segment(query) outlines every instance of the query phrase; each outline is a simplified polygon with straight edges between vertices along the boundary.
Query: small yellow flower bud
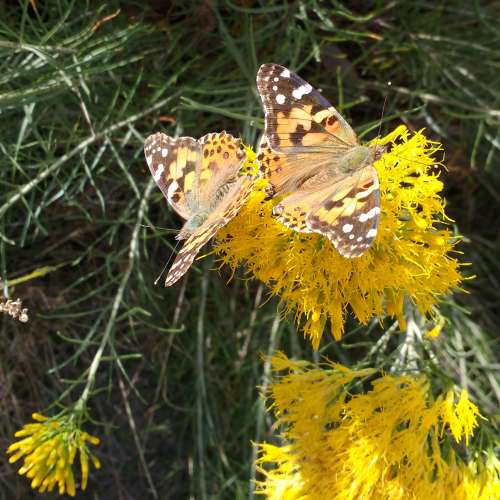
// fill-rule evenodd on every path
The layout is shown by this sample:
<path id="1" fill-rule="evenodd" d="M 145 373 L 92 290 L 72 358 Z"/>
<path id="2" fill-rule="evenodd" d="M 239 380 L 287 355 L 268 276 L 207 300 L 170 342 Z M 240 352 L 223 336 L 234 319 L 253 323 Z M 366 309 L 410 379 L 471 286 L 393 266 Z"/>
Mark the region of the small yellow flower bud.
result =
<path id="1" fill-rule="evenodd" d="M 42 422 L 47 420 L 47 417 L 39 413 L 33 413 L 32 415 L 32 419 L 39 422 Z"/>
<path id="2" fill-rule="evenodd" d="M 91 457 L 93 464 L 96 469 L 100 469 L 101 467 L 101 463 L 97 456 L 95 455 L 91 455 Z"/>
<path id="3" fill-rule="evenodd" d="M 417 228 L 423 230 L 427 229 L 428 225 L 428 222 L 422 217 L 415 213 L 413 215 L 413 220 Z"/>

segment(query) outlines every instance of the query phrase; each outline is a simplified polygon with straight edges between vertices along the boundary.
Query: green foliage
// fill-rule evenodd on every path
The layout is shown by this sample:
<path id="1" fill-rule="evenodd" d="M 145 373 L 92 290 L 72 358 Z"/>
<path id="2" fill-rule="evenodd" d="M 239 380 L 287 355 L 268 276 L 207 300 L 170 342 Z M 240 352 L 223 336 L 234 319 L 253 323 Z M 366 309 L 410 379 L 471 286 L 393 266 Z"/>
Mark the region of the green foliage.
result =
<path id="1" fill-rule="evenodd" d="M 500 400 L 494 334 L 498 331 L 499 271 L 498 217 L 500 197 L 498 161 L 500 113 L 500 33 L 493 21 L 499 7 L 487 2 L 253 2 L 96 2 L 19 0 L 4 3 L 0 26 L 0 277 L 5 297 L 21 297 L 31 319 L 24 325 L 4 315 L 0 339 L 0 383 L 3 407 L 0 432 L 3 450 L 31 412 L 71 405 L 86 391 L 89 411 L 102 442 L 98 450 L 104 468 L 89 477 L 88 498 L 109 498 L 110 490 L 129 498 L 187 498 L 244 498 L 252 492 L 252 441 L 269 438 L 272 424 L 255 387 L 268 384 L 269 366 L 259 357 L 278 348 L 302 358 L 323 355 L 351 366 L 374 366 L 402 371 L 431 370 L 441 388 L 456 383 L 467 388 L 491 423 Z M 151 180 L 142 155 L 143 138 L 155 131 L 193 136 L 224 129 L 255 145 L 264 121 L 253 79 L 263 61 L 289 65 L 318 86 L 348 116 L 365 139 L 377 133 L 384 97 L 388 96 L 383 128 L 402 121 L 413 129 L 423 128 L 446 145 L 448 172 L 443 173 L 451 212 L 463 237 L 463 260 L 472 262 L 469 296 L 460 294 L 440 311 L 447 323 L 439 341 L 422 340 L 428 327 L 422 318 L 413 318 L 412 336 L 397 333 L 397 324 L 373 322 L 366 332 L 352 322 L 340 344 L 325 338 L 318 353 L 312 353 L 288 318 L 282 319 L 261 284 L 245 280 L 243 270 L 229 282 L 228 270 L 208 271 L 217 266 L 210 257 L 195 264 L 183 282 L 168 290 L 153 282 L 173 251 L 173 232 L 180 226 Z M 0 498 L 27 498 L 29 486 L 2 457 Z M 98 349 L 103 351 L 93 380 L 90 366 Z"/>

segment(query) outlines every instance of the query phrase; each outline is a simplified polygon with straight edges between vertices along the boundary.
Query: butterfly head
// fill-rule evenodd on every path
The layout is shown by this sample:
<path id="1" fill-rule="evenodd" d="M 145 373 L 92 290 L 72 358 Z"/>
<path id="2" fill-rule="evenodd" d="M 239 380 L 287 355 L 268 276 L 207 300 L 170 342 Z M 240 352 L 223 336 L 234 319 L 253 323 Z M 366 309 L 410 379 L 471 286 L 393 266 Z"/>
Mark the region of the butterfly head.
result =
<path id="1" fill-rule="evenodd" d="M 191 218 L 187 219 L 182 228 L 175 238 L 178 240 L 182 240 L 186 239 L 197 229 L 205 222 L 209 215 L 208 212 L 201 212 L 194 214 Z"/>
<path id="2" fill-rule="evenodd" d="M 369 146 L 373 156 L 373 162 L 380 160 L 383 155 L 387 150 L 387 146 L 384 146 L 375 144 L 370 146 Z"/>

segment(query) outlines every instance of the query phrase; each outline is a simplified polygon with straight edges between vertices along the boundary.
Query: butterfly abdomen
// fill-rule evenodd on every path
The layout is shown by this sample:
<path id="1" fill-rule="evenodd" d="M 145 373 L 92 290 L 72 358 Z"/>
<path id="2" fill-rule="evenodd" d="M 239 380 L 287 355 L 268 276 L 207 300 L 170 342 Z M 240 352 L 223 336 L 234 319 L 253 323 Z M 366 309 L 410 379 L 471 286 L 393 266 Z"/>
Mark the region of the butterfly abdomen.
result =
<path id="1" fill-rule="evenodd" d="M 214 205 L 217 205 L 229 192 L 234 185 L 235 185 L 236 179 L 227 182 L 221 185 L 217 190 L 214 196 L 214 202 L 213 200 Z"/>

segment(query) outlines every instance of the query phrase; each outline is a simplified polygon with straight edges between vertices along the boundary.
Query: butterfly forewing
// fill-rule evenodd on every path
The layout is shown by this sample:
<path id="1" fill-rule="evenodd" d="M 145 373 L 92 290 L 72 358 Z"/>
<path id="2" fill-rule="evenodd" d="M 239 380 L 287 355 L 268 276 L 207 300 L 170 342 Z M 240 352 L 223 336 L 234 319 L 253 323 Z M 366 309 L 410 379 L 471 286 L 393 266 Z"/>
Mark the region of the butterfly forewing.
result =
<path id="1" fill-rule="evenodd" d="M 257 85 L 264 105 L 266 126 L 258 157 L 263 175 L 270 183 L 269 192 L 273 195 L 284 196 L 274 208 L 275 217 L 286 226 L 298 232 L 314 232 L 326 235 L 344 257 L 359 257 L 369 248 L 376 236 L 380 210 L 380 196 L 377 173 L 372 165 L 376 150 L 359 146 L 354 131 L 329 102 L 309 84 L 285 67 L 273 64 L 265 64 L 258 70 Z M 359 163 L 351 160 L 360 157 Z"/>
<path id="2" fill-rule="evenodd" d="M 264 107 L 266 118 L 266 135 L 273 150 L 284 151 L 291 148 L 327 146 L 334 143 L 339 147 L 356 144 L 356 136 L 351 127 L 325 98 L 307 82 L 291 71 L 282 66 L 274 64 L 265 64 L 260 67 L 257 76 L 257 85 Z"/>
<path id="3" fill-rule="evenodd" d="M 198 141 L 190 137 L 172 138 L 162 133 L 155 133 L 146 139 L 144 145 L 144 151 L 147 164 L 156 183 L 167 199 L 169 203 L 180 216 L 186 219 L 193 215 L 192 201 L 196 196 L 196 168 L 201 163 L 202 153 L 202 147 Z"/>

